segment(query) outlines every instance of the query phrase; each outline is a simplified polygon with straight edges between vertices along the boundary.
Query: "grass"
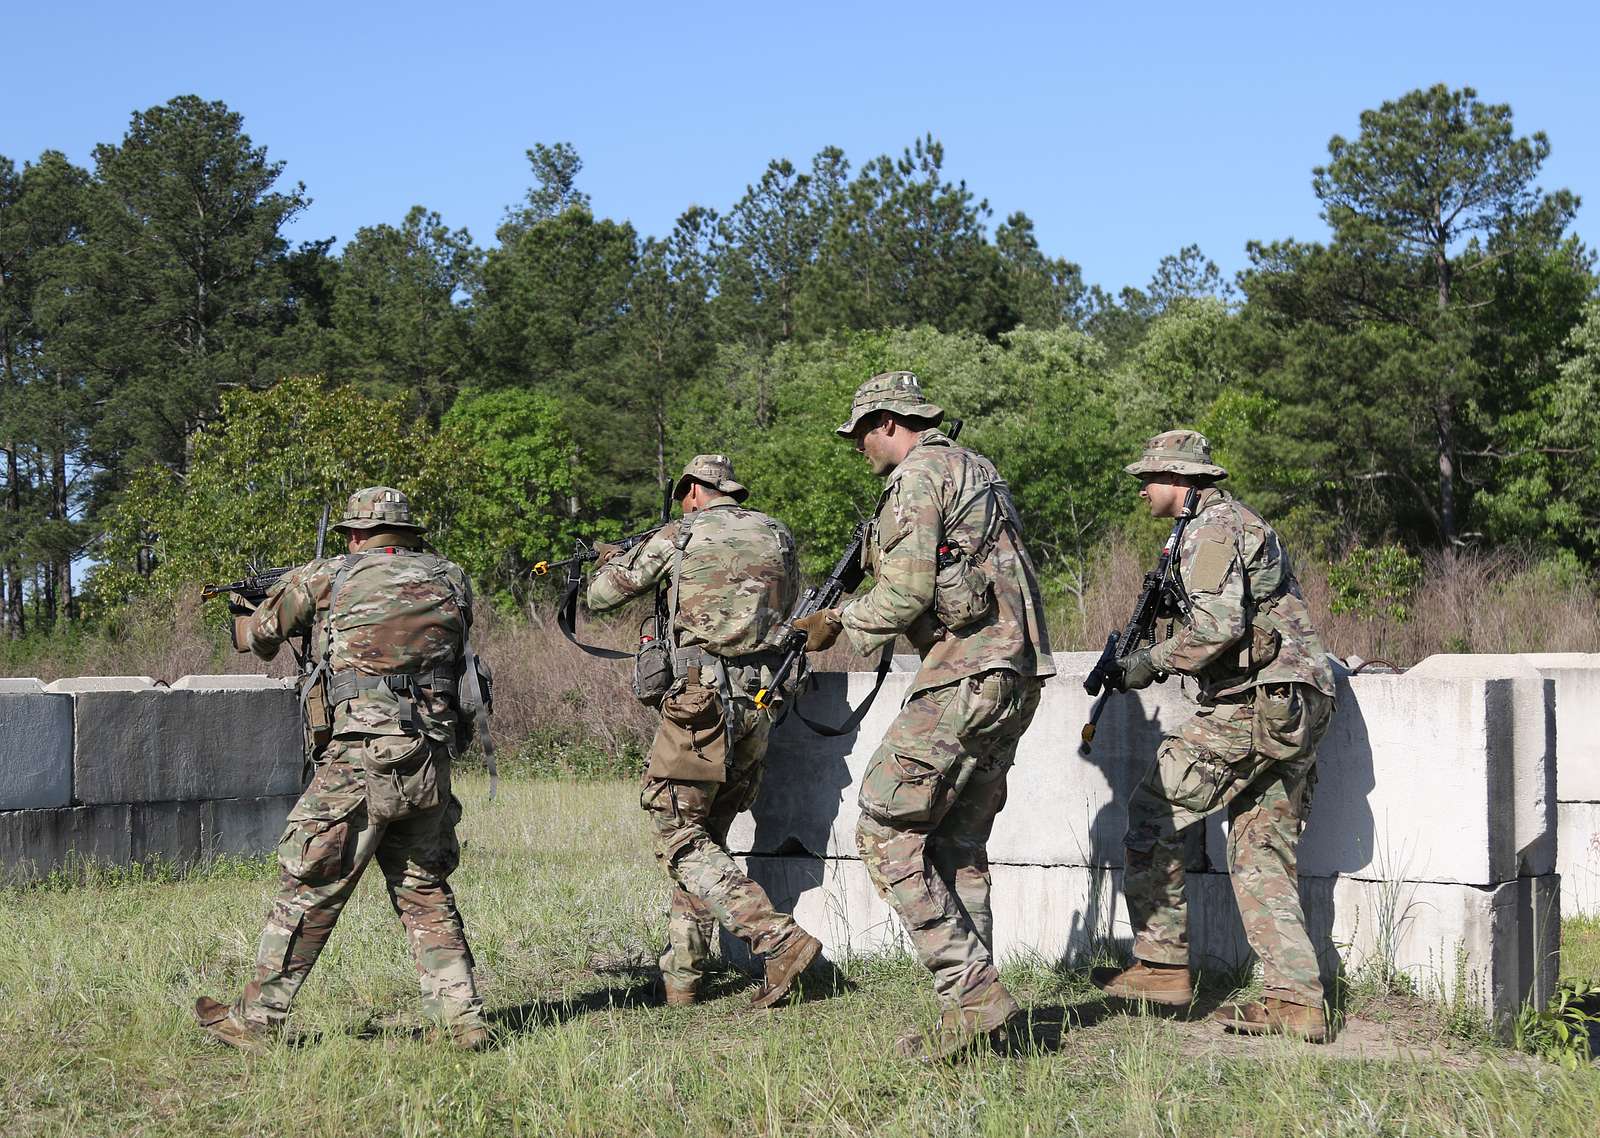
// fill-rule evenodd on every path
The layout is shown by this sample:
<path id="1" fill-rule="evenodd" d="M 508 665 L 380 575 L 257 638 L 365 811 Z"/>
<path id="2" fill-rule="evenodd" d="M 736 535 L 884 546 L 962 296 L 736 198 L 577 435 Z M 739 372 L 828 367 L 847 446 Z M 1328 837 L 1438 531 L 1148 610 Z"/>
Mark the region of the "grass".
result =
<path id="1" fill-rule="evenodd" d="M 99 873 L 87 867 L 8 894 L 6 933 L 0 940 L 0 1080 L 8 1134 L 357 1134 L 962 1135 L 1073 1134 L 1591 1134 L 1600 1109 L 1600 1071 L 1567 1071 L 1479 1043 L 1443 1042 L 1442 1013 L 1412 998 L 1357 993 L 1349 1038 L 1366 1031 L 1385 1059 L 1354 1058 L 1356 1050 L 1224 1037 L 1201 1024 L 1108 1011 L 1079 972 L 1037 962 L 1008 969 L 1007 979 L 1035 1010 L 1035 1043 L 1012 1057 L 988 1055 L 954 1068 L 929 1070 L 891 1057 L 895 1035 L 931 1020 L 935 1010 L 927 978 L 906 958 L 851 961 L 840 992 L 760 1016 L 743 1015 L 749 980 L 719 972 L 710 1002 L 685 1010 L 655 1006 L 648 970 L 663 932 L 666 889 L 650 855 L 631 785 L 508 780 L 497 805 L 484 805 L 482 778 L 467 777 L 464 867 L 455 879 L 503 1046 L 486 1054 L 464 1055 L 431 1038 L 418 1016 L 411 965 L 376 872 L 358 891 L 296 1007 L 296 1037 L 256 1058 L 214 1047 L 193 1027 L 187 1007 L 199 992 L 227 998 L 244 981 L 274 881 L 262 862 L 238 861 L 195 872 Z M 1600 922 L 1568 923 L 1569 958 L 1591 970 L 1600 954 Z"/>

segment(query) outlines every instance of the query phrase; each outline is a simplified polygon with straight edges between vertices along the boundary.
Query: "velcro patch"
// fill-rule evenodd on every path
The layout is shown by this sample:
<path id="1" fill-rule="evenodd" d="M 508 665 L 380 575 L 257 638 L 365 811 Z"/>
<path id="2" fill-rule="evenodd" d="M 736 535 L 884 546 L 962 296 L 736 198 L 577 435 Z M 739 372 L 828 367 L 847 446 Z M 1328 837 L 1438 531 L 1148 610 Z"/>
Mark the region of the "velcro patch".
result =
<path id="1" fill-rule="evenodd" d="M 1226 580 L 1235 558 L 1234 549 L 1230 543 L 1211 540 L 1202 540 L 1194 553 L 1185 576 L 1185 583 L 1191 591 L 1206 592 L 1218 592 Z"/>

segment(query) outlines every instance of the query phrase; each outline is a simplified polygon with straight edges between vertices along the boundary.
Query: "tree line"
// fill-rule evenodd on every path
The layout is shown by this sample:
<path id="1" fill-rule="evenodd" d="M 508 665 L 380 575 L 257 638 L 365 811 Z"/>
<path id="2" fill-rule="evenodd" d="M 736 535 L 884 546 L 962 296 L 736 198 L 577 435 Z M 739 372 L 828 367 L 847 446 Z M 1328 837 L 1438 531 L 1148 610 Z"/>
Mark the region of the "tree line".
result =
<path id="1" fill-rule="evenodd" d="M 121 142 L 96 146 L 90 170 L 51 150 L 22 165 L 0 156 L 0 565 L 3 626 L 12 637 L 243 565 L 304 557 L 320 505 L 377 479 L 415 491 L 441 546 L 498 597 L 527 600 L 532 562 L 577 536 L 610 536 L 649 521 L 678 466 L 696 450 L 730 452 L 762 505 L 794 527 L 812 566 L 823 563 L 874 494 L 874 479 L 831 435 L 855 385 L 875 370 L 914 368 L 1011 479 L 1047 573 L 1059 591 L 1081 593 L 1092 546 L 1132 515 L 1123 464 L 1146 435 L 1181 422 L 1206 430 L 1244 495 L 1281 521 L 1305 551 L 1334 560 L 1383 546 L 1413 550 L 1519 544 L 1586 573 L 1595 561 L 1600 484 L 1594 476 L 1600 337 L 1593 255 L 1573 230 L 1578 197 L 1538 182 L 1550 140 L 1517 133 L 1510 107 L 1437 85 L 1363 111 L 1355 138 L 1334 137 L 1309 183 L 1330 230 L 1326 241 L 1252 241 L 1245 270 L 1231 282 L 1193 245 L 1162 259 L 1147 286 L 1111 294 L 1041 247 L 1024 212 L 995 223 L 986 201 L 944 172 L 944 149 L 932 136 L 858 166 L 832 147 L 802 165 L 775 158 L 730 206 L 687 208 L 664 237 L 594 213 L 572 145 L 533 145 L 529 186 L 485 247 L 423 205 L 350 237 L 289 244 L 283 232 L 310 202 L 226 105 L 186 95 L 133 115 Z M 82 608 L 73 565 L 93 561 Z"/>

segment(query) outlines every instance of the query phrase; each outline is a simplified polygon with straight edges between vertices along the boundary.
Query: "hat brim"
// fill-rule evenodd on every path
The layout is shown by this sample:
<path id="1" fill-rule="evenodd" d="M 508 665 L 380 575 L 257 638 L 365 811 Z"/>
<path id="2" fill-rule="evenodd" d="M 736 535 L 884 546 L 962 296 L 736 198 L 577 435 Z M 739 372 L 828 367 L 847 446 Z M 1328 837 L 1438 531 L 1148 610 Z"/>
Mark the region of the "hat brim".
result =
<path id="1" fill-rule="evenodd" d="M 362 531 L 380 529 L 403 531 L 422 532 L 425 527 L 412 523 L 380 520 L 374 519 L 342 519 L 331 527 L 337 531 Z"/>
<path id="2" fill-rule="evenodd" d="M 943 407 L 929 403 L 918 404 L 891 405 L 883 404 L 869 407 L 853 414 L 849 420 L 836 429 L 835 433 L 842 437 L 849 438 L 853 436 L 860 419 L 878 411 L 889 411 L 910 419 L 928 419 L 936 426 L 946 416 Z"/>
<path id="3" fill-rule="evenodd" d="M 1183 476 L 1212 478 L 1219 481 L 1228 477 L 1226 469 L 1214 464 L 1205 464 L 1173 459 L 1142 459 L 1123 467 L 1126 473 L 1138 477 L 1153 474 L 1169 473 Z"/>
<path id="4" fill-rule="evenodd" d="M 684 473 L 676 482 L 673 489 L 673 500 L 679 500 L 684 496 L 690 483 L 699 483 L 731 497 L 737 502 L 743 502 L 749 495 L 749 489 L 734 480 L 722 480 L 715 483 Z"/>

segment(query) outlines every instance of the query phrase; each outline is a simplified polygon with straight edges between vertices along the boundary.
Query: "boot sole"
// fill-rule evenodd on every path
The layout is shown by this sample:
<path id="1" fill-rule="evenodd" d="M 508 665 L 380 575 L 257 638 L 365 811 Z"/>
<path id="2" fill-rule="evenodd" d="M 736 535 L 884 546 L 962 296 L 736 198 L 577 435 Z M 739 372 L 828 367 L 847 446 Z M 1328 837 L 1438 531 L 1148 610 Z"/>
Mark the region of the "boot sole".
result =
<path id="1" fill-rule="evenodd" d="M 1100 987 L 1101 991 L 1110 996 L 1133 1001 L 1141 1001 L 1175 1007 L 1187 1007 L 1193 1003 L 1193 992 L 1168 994 L 1164 993 L 1154 993 L 1139 989 L 1129 988 L 1113 984 Z"/>
<path id="2" fill-rule="evenodd" d="M 764 987 L 752 1000 L 750 1004 L 751 1010 L 760 1010 L 768 1008 L 780 1001 L 793 989 L 795 983 L 814 962 L 821 951 L 821 943 L 813 938 L 807 949 L 803 951 L 786 982 L 776 987 L 768 988 Z"/>
<path id="3" fill-rule="evenodd" d="M 1218 1019 L 1214 1021 L 1226 1030 L 1239 1034 L 1254 1036 L 1279 1036 L 1304 1042 L 1319 1044 L 1327 1042 L 1327 1034 L 1325 1030 L 1320 1032 L 1294 1029 L 1279 1025 L 1258 1023 L 1251 1021 L 1232 1019 Z"/>

